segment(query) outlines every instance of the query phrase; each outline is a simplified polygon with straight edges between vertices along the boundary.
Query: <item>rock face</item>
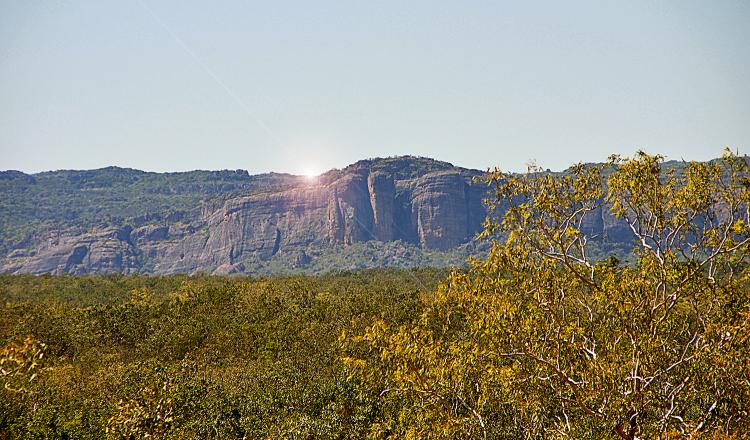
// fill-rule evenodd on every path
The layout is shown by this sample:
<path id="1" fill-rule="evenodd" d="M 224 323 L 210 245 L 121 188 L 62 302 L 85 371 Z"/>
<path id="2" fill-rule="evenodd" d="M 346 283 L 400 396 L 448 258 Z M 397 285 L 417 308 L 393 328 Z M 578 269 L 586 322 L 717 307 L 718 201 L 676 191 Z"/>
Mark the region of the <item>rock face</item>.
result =
<path id="1" fill-rule="evenodd" d="M 467 187 L 462 176 L 455 172 L 440 172 L 426 175 L 415 182 L 411 183 L 410 200 L 410 228 L 417 233 L 415 237 L 422 248 L 431 248 L 445 250 L 456 246 L 465 241 L 476 228 L 469 228 L 469 198 L 467 194 Z"/>
<path id="2" fill-rule="evenodd" d="M 121 229 L 105 229 L 82 235 L 74 236 L 62 236 L 49 239 L 47 243 L 39 248 L 25 252 L 18 250 L 4 262 L 2 270 L 15 273 L 30 273 L 39 274 L 43 273 L 60 274 L 66 273 L 77 274 L 94 272 L 99 273 L 134 273 L 138 271 L 137 251 L 130 241 L 130 227 Z"/>
<path id="3" fill-rule="evenodd" d="M 468 197 L 470 183 L 457 172 L 431 175 L 416 180 L 399 182 L 398 187 L 391 176 L 381 172 L 358 172 L 345 175 L 327 184 L 302 187 L 276 193 L 247 196 L 229 200 L 219 209 L 206 216 L 204 230 L 185 235 L 174 241 L 172 246 L 157 246 L 155 269 L 159 273 L 189 272 L 205 267 L 222 267 L 243 262 L 255 263 L 270 259 L 280 252 L 303 255 L 296 264 L 306 263 L 309 258 L 304 252 L 307 248 L 320 248 L 350 245 L 371 240 L 390 241 L 397 239 L 417 244 L 425 249 L 447 249 L 468 241 L 479 228 L 479 223 L 469 225 L 469 212 L 473 209 L 472 221 L 484 217 L 484 210 L 478 198 Z M 404 211 L 409 215 L 397 215 Z"/>
<path id="4" fill-rule="evenodd" d="M 189 224 L 160 217 L 158 222 L 134 228 L 108 229 L 91 233 L 63 235 L 40 248 L 28 251 L 16 250 L 2 261 L 2 270 L 12 272 L 51 273 L 122 272 L 152 271 L 156 273 L 174 273 L 207 270 L 222 274 L 241 272 L 249 265 L 271 259 L 280 252 L 295 256 L 293 265 L 303 265 L 311 260 L 306 250 L 346 246 L 371 240 L 386 241 L 401 240 L 428 249 L 445 250 L 469 241 L 480 228 L 485 212 L 477 188 L 470 183 L 470 175 L 457 169 L 429 172 L 415 178 L 398 180 L 389 171 L 358 168 L 327 176 L 319 183 L 308 183 L 284 190 L 232 198 L 213 210 L 207 202 L 198 218 Z"/>
<path id="5" fill-rule="evenodd" d="M 368 190 L 370 197 L 370 203 L 373 216 L 373 234 L 377 240 L 384 241 L 392 241 L 396 237 L 395 230 L 395 206 L 396 192 L 393 177 L 381 172 L 374 172 L 369 174 L 368 179 Z"/>
<path id="6" fill-rule="evenodd" d="M 481 172 L 457 168 L 447 163 L 413 158 L 394 158 L 363 161 L 341 170 L 333 170 L 319 177 L 316 181 L 288 180 L 292 184 L 270 186 L 247 195 L 207 199 L 189 211 L 169 211 L 163 214 L 144 212 L 123 223 L 133 226 L 105 227 L 84 232 L 79 229 L 69 228 L 21 241 L 0 259 L 0 272 L 25 273 L 189 273 L 199 270 L 220 274 L 249 272 L 271 260 L 285 261 L 289 269 L 306 266 L 320 251 L 371 241 L 388 242 L 398 240 L 425 250 L 446 251 L 468 242 L 480 231 L 487 213 L 483 201 L 487 187 L 471 181 Z M 588 220 L 584 227 L 615 241 L 628 239 L 630 233 L 607 212 L 602 211 Z M 274 184 L 282 178 L 271 174 Z M 19 179 L 17 175 L 6 173 L 8 178 Z"/>

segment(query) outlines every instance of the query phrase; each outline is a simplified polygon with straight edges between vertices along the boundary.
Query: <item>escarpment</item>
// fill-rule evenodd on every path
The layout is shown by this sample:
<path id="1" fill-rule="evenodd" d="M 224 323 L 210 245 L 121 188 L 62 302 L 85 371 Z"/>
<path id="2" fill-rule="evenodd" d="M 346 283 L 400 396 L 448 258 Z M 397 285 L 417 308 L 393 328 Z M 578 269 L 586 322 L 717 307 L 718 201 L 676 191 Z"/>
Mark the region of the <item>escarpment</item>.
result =
<path id="1" fill-rule="evenodd" d="M 253 176 L 241 171 L 199 172 L 161 174 L 113 168 L 99 170 L 41 173 L 33 176 L 5 171 L 0 182 L 0 191 L 20 204 L 31 196 L 40 217 L 46 212 L 57 217 L 44 228 L 25 227 L 26 234 L 0 241 L 0 272 L 21 273 L 192 273 L 198 271 L 221 274 L 268 272 L 305 269 L 323 255 L 330 257 L 326 268 L 376 267 L 380 264 L 424 265 L 424 253 L 446 256 L 461 246 L 464 251 L 450 255 L 460 264 L 488 213 L 483 203 L 488 187 L 472 180 L 483 173 L 424 158 L 401 157 L 360 161 L 341 170 L 332 170 L 314 179 L 275 173 Z M 626 226 L 604 209 L 589 216 L 582 228 L 606 241 L 626 243 L 631 237 Z M 75 206 L 69 206 L 45 196 L 48 186 L 65 193 Z M 0 209 L 0 220 L 7 224 L 15 218 Z M 123 206 L 137 215 L 126 217 L 119 216 Z M 355 266 L 351 257 L 363 259 L 365 266 Z M 17 215 L 30 212 L 19 208 Z M 0 230 L 2 237 L 12 235 Z"/>
<path id="2" fill-rule="evenodd" d="M 391 175 L 380 172 L 358 172 L 345 175 L 327 184 L 312 184 L 276 193 L 254 195 L 232 199 L 225 202 L 224 206 L 208 215 L 203 230 L 181 238 L 159 255 L 155 270 L 160 273 L 189 272 L 205 267 L 224 267 L 242 262 L 246 265 L 269 259 L 278 253 L 298 253 L 310 248 L 330 248 L 375 240 L 384 242 L 398 240 L 414 244 L 424 249 L 444 250 L 468 242 L 482 223 L 469 224 L 470 218 L 476 222 L 485 215 L 479 197 L 471 197 L 470 181 L 458 173 L 439 173 L 417 179 L 395 182 Z M 397 215 L 398 211 L 412 213 L 406 217 Z"/>
<path id="3" fill-rule="evenodd" d="M 392 241 L 396 236 L 395 231 L 396 227 L 395 222 L 395 207 L 396 191 L 393 177 L 381 172 L 373 172 L 368 175 L 368 189 L 373 217 L 373 237 L 382 241 Z"/>

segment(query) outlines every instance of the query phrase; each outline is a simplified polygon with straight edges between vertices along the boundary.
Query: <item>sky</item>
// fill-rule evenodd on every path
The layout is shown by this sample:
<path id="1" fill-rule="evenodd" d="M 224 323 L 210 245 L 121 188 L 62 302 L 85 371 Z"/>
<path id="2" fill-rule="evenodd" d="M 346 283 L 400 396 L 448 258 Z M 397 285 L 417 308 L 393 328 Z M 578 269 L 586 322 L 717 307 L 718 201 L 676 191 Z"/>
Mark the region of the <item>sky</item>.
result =
<path id="1" fill-rule="evenodd" d="M 719 156 L 725 146 L 746 154 L 750 148 L 750 6 L 748 0 L 610 1 L 343 1 L 39 0 L 0 0 L 0 168 L 34 172 L 59 169 L 93 169 L 112 165 L 154 171 L 205 169 L 247 169 L 251 174 L 271 171 L 312 174 L 367 158 L 410 154 L 430 157 L 477 169 L 499 166 L 508 171 L 521 171 L 530 160 L 557 171 L 577 162 L 603 161 L 612 153 L 627 155 L 640 149 L 672 159 L 703 160 Z"/>

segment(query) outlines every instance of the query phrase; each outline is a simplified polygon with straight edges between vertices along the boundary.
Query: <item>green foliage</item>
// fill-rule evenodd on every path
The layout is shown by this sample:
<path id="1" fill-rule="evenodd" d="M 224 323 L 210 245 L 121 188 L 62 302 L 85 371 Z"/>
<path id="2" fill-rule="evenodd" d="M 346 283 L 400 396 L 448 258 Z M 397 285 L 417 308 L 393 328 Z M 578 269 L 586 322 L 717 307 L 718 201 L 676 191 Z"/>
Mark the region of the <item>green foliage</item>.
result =
<path id="1" fill-rule="evenodd" d="M 750 427 L 747 405 L 750 389 L 750 359 L 748 349 L 750 302 L 748 261 L 750 184 L 747 160 L 727 153 L 723 160 L 707 164 L 687 163 L 683 173 L 663 172 L 661 158 L 640 153 L 633 159 L 613 158 L 608 167 L 579 165 L 563 175 L 550 175 L 533 166 L 524 176 L 496 172 L 489 176 L 495 189 L 494 205 L 508 208 L 503 218 L 487 221 L 484 237 L 497 238 L 487 259 L 475 260 L 469 273 L 455 272 L 429 300 L 417 323 L 396 325 L 380 320 L 363 332 L 342 339 L 348 372 L 363 394 L 378 402 L 383 411 L 370 427 L 369 435 L 379 438 L 656 438 L 743 436 Z M 604 203 L 610 204 L 613 214 L 626 222 L 637 238 L 635 265 L 620 265 L 615 259 L 593 260 L 589 246 L 592 238 L 583 231 L 587 215 Z"/>
<path id="2" fill-rule="evenodd" d="M 378 409 L 368 400 L 362 400 L 343 373 L 337 340 L 342 331 L 358 333 L 377 318 L 396 324 L 411 321 L 421 310 L 420 292 L 433 289 L 446 272 L 426 269 L 422 270 L 365 271 L 315 277 L 298 276 L 269 278 L 184 276 L 157 277 L 135 276 L 0 276 L 0 364 L 4 375 L 0 379 L 0 438 L 310 438 L 360 438 Z"/>
<path id="3" fill-rule="evenodd" d="M 339 178 L 346 173 L 356 172 L 360 170 L 381 171 L 391 175 L 396 180 L 416 178 L 428 173 L 449 170 L 458 170 L 463 174 L 467 176 L 474 176 L 480 174 L 477 170 L 473 170 L 457 167 L 450 163 L 437 160 L 425 157 L 413 156 L 397 156 L 393 157 L 369 159 L 361 160 L 348 166 L 341 170 L 335 169 L 322 174 L 318 179 L 322 182 L 331 182 Z"/>
<path id="4" fill-rule="evenodd" d="M 422 249 L 416 245 L 398 240 L 386 242 L 372 240 L 365 242 L 316 250 L 311 248 L 306 255 L 312 260 L 302 265 L 297 265 L 296 254 L 279 253 L 267 261 L 246 262 L 245 266 L 251 268 L 256 274 L 325 274 L 332 271 L 373 269 L 382 267 L 395 268 L 427 267 L 440 268 L 452 267 L 465 268 L 467 264 L 467 257 L 485 255 L 489 248 L 486 243 L 473 241 L 445 251 Z"/>
<path id="5" fill-rule="evenodd" d="M 4 347 L 0 351 L 0 379 L 2 382 L 3 388 L 12 393 L 23 394 L 27 394 L 31 392 L 27 387 L 33 382 L 37 375 L 41 365 L 44 355 L 45 344 L 37 343 L 32 337 L 28 337 L 21 343 L 11 343 Z"/>

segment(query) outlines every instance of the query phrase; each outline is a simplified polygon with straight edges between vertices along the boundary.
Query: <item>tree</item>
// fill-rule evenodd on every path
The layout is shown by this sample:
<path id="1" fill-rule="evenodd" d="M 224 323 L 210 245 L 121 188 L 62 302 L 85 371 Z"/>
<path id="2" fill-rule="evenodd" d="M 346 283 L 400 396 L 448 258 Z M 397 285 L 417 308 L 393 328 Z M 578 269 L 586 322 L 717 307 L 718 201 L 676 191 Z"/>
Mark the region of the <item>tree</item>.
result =
<path id="1" fill-rule="evenodd" d="M 364 334 L 343 339 L 347 369 L 362 391 L 380 402 L 384 412 L 372 427 L 372 436 L 391 438 L 585 438 L 618 437 L 624 440 L 742 434 L 750 428 L 750 415 L 745 407 L 750 400 L 750 309 L 747 262 L 750 248 L 750 186 L 748 161 L 727 151 L 722 159 L 708 163 L 687 163 L 680 172 L 664 170 L 662 157 L 639 153 L 632 159 L 613 156 L 605 166 L 579 165 L 558 176 L 532 165 L 526 174 L 516 175 L 495 171 L 488 176 L 495 195 L 489 206 L 502 216 L 489 217 L 481 236 L 494 242 L 487 259 L 473 261 L 468 273 L 454 272 L 430 299 L 417 323 L 393 328 L 377 320 Z M 624 221 L 633 233 L 636 262 L 623 266 L 614 259 L 592 260 L 591 250 L 597 238 L 586 225 L 605 208 Z"/>

